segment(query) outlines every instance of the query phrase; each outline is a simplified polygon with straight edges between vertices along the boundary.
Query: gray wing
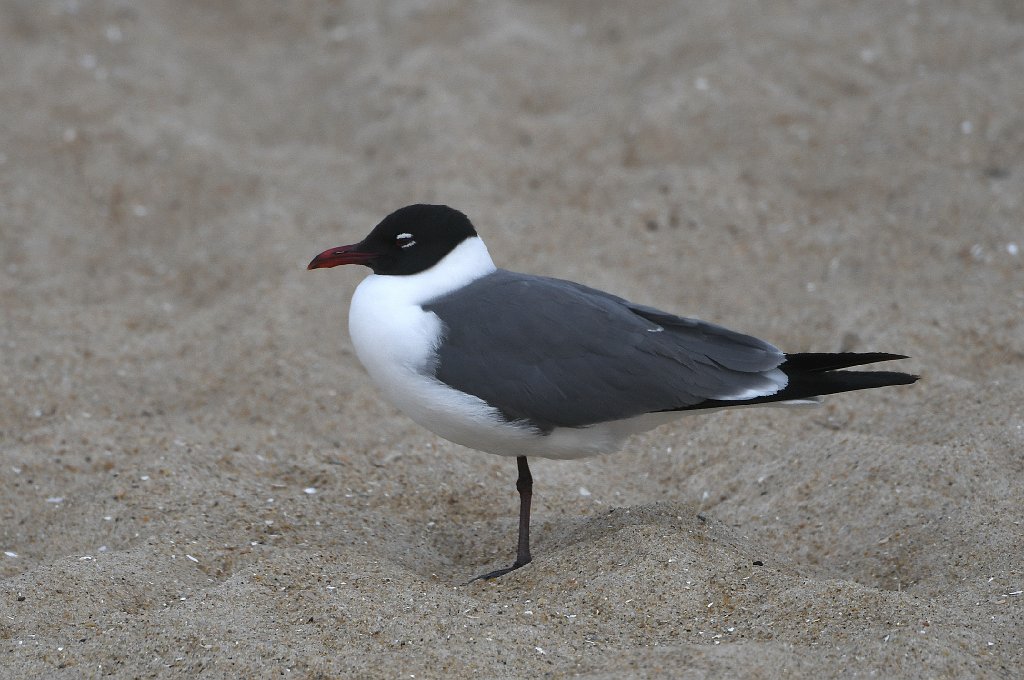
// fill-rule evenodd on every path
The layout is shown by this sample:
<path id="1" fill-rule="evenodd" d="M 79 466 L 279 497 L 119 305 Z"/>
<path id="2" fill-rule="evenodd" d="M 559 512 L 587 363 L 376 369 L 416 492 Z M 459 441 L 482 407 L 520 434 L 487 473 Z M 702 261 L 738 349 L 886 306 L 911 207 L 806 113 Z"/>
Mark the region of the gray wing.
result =
<path id="1" fill-rule="evenodd" d="M 423 308 L 436 313 L 444 325 L 444 338 L 437 351 L 434 373 L 440 381 L 485 400 L 511 420 L 525 421 L 544 431 L 557 426 L 578 427 L 655 412 L 687 408 L 707 400 L 734 399 L 741 393 L 773 394 L 781 385 L 765 373 L 781 365 L 784 353 L 764 341 L 697 320 L 679 317 L 571 282 L 498 270 L 459 290 L 424 304 Z"/>

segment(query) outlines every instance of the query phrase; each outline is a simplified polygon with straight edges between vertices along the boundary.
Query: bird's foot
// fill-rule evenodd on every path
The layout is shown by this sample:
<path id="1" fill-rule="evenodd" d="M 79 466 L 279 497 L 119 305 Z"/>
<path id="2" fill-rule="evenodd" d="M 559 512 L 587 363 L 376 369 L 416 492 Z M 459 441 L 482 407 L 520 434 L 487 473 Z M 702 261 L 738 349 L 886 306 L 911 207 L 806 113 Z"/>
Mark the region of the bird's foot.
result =
<path id="1" fill-rule="evenodd" d="M 528 564 L 533 560 L 517 561 L 510 566 L 505 568 L 495 570 L 475 577 L 466 583 L 467 585 L 480 580 L 490 580 L 504 575 Z"/>

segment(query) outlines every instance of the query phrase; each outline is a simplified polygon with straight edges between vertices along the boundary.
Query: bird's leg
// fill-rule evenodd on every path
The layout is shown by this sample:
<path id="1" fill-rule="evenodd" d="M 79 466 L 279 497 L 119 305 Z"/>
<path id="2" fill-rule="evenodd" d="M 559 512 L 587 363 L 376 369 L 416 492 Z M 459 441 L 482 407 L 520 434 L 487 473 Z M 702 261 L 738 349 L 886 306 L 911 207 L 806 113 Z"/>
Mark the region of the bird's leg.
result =
<path id="1" fill-rule="evenodd" d="M 519 533 L 517 547 L 517 558 L 511 569 L 520 567 L 531 562 L 532 558 L 530 551 L 530 519 L 533 479 L 525 456 L 517 457 L 518 476 L 516 487 L 520 497 Z"/>
<path id="2" fill-rule="evenodd" d="M 516 560 L 511 566 L 493 571 L 479 576 L 470 581 L 494 579 L 532 562 L 529 543 L 530 515 L 533 479 L 529 469 L 526 456 L 517 456 L 518 476 L 516 487 L 520 496 L 520 506 L 519 529 Z"/>

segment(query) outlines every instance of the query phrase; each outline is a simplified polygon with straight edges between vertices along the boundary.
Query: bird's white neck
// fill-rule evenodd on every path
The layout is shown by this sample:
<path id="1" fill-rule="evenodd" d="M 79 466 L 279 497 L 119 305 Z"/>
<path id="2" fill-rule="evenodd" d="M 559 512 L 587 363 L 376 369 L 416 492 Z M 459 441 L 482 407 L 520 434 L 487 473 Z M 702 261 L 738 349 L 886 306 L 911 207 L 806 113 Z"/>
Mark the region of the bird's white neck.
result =
<path id="1" fill-rule="evenodd" d="M 372 296 L 380 302 L 386 301 L 391 304 L 406 304 L 419 305 L 446 294 L 496 270 L 495 266 L 483 241 L 478 237 L 470 237 L 462 242 L 435 265 L 420 273 L 409 275 L 383 275 L 371 274 L 358 286 L 364 293 L 372 290 Z"/>

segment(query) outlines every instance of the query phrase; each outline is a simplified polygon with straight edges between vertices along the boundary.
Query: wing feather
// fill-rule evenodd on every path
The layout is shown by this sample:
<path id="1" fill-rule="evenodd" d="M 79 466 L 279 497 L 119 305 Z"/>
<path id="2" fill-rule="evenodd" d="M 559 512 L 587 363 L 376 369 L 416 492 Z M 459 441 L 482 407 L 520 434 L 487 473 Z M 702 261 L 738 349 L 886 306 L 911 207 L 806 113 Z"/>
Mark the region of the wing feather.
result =
<path id="1" fill-rule="evenodd" d="M 513 420 L 528 422 L 542 431 L 558 427 L 578 427 L 660 411 L 684 409 L 708 400 L 744 399 L 774 393 L 785 386 L 786 376 L 776 369 L 784 359 L 783 352 L 763 341 L 705 322 L 676 316 L 571 282 L 498 270 L 459 290 L 424 304 L 424 308 L 438 315 L 445 329 L 433 366 L 437 380 L 483 399 Z"/>

